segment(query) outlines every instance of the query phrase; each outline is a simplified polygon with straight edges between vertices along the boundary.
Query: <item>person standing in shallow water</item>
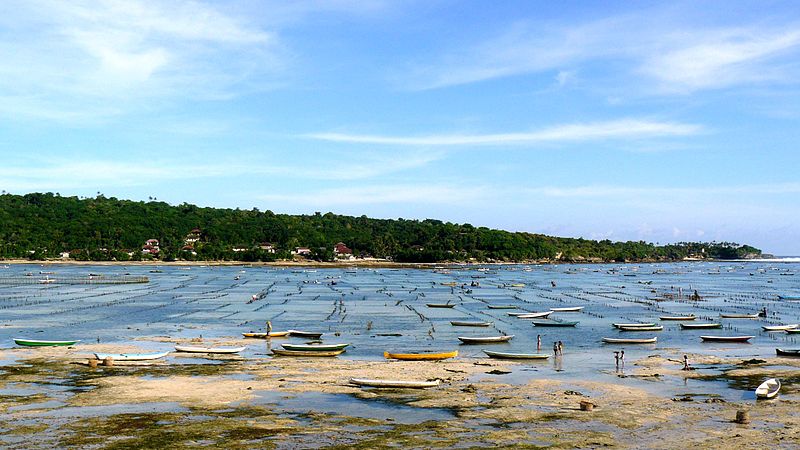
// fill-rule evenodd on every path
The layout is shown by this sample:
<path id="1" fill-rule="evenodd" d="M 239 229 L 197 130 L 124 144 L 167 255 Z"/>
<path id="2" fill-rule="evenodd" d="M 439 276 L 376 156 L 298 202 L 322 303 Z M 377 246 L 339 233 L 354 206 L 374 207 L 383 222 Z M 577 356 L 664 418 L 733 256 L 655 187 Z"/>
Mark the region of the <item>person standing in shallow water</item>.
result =
<path id="1" fill-rule="evenodd" d="M 537 351 L 541 351 L 541 345 L 542 343 L 541 339 L 541 335 L 537 335 Z"/>
<path id="2" fill-rule="evenodd" d="M 562 341 L 558 341 L 557 345 L 558 347 L 558 353 L 559 355 L 563 355 L 563 345 Z"/>
<path id="3" fill-rule="evenodd" d="M 554 342 L 553 346 L 554 356 L 558 356 L 558 343 L 556 342 Z"/>
<path id="4" fill-rule="evenodd" d="M 617 371 L 619 368 L 620 362 L 619 351 L 614 351 L 615 364 Z"/>
<path id="5" fill-rule="evenodd" d="M 624 350 L 622 350 L 621 352 L 620 350 L 620 355 L 619 360 L 622 367 L 624 370 Z"/>

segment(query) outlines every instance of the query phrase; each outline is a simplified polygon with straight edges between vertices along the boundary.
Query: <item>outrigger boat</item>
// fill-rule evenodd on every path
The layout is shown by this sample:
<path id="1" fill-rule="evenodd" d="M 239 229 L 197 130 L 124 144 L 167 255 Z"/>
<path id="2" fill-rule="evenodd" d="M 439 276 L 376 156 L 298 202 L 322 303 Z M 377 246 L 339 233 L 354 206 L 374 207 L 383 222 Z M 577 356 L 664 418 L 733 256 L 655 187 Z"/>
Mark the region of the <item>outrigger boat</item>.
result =
<path id="1" fill-rule="evenodd" d="M 285 343 L 287 344 L 282 344 L 282 348 L 286 350 L 301 351 L 334 351 L 344 349 L 351 344 L 347 343 L 329 344 L 293 344 Z"/>
<path id="2" fill-rule="evenodd" d="M 443 303 L 445 304 L 437 303 L 427 303 L 426 306 L 432 308 L 452 308 L 457 305 L 453 303 Z"/>
<path id="3" fill-rule="evenodd" d="M 722 318 L 739 319 L 756 319 L 760 318 L 759 313 L 754 313 L 752 314 L 720 314 L 721 319 Z"/>
<path id="4" fill-rule="evenodd" d="M 654 323 L 613 323 L 612 326 L 616 328 L 632 328 L 636 327 L 641 328 L 653 327 L 657 325 Z"/>
<path id="5" fill-rule="evenodd" d="M 265 339 L 270 338 L 281 337 L 285 337 L 289 335 L 290 331 L 278 331 L 276 332 L 248 332 L 242 333 L 243 337 L 248 338 Z"/>
<path id="6" fill-rule="evenodd" d="M 743 343 L 748 341 L 755 336 L 699 336 L 703 341 L 714 342 L 732 342 Z"/>
<path id="7" fill-rule="evenodd" d="M 639 339 L 617 338 L 610 338 L 604 337 L 601 341 L 605 343 L 620 344 L 648 344 L 657 342 L 657 337 Z"/>
<path id="8" fill-rule="evenodd" d="M 170 352 L 158 352 L 154 353 L 122 353 L 118 354 L 110 353 L 93 353 L 97 360 L 103 360 L 107 358 L 111 358 L 116 361 L 139 361 L 160 359 L 167 356 Z"/>
<path id="9" fill-rule="evenodd" d="M 433 360 L 442 360 L 456 357 L 458 355 L 458 351 L 431 353 L 400 353 L 384 352 L 384 357 L 387 359 L 393 359 L 414 361 Z"/>
<path id="10" fill-rule="evenodd" d="M 662 331 L 664 327 L 662 326 L 649 326 L 651 327 L 637 326 L 633 327 L 621 326 L 622 327 L 618 327 L 620 331 L 628 331 L 626 332 L 635 331 Z"/>
<path id="11" fill-rule="evenodd" d="M 457 338 L 463 342 L 461 343 L 468 344 L 475 344 L 498 343 L 502 343 L 507 342 L 512 339 L 515 335 L 507 335 L 505 336 L 500 336 L 478 337 L 470 337 L 460 336 Z"/>
<path id="12" fill-rule="evenodd" d="M 535 320 L 531 322 L 534 326 L 541 327 L 574 327 L 580 322 L 576 321 L 571 322 L 567 321 L 557 321 L 553 320 L 543 321 Z"/>
<path id="13" fill-rule="evenodd" d="M 762 326 L 763 330 L 768 332 L 783 331 L 793 330 L 797 328 L 798 328 L 799 324 L 790 324 L 790 325 L 768 326 Z"/>
<path id="14" fill-rule="evenodd" d="M 331 357 L 336 356 L 344 352 L 344 349 L 328 351 L 314 351 L 296 350 L 276 349 L 272 349 L 273 355 L 284 356 L 290 356 L 313 357 Z"/>
<path id="15" fill-rule="evenodd" d="M 681 329 L 718 329 L 722 327 L 722 325 L 718 323 L 698 323 L 696 324 L 680 324 Z"/>
<path id="16" fill-rule="evenodd" d="M 233 354 L 238 353 L 246 349 L 246 346 L 236 347 L 215 347 L 193 346 L 175 345 L 175 350 L 179 352 L 196 353 L 219 354 Z"/>
<path id="17" fill-rule="evenodd" d="M 696 316 L 692 315 L 688 315 L 690 316 L 662 316 L 661 315 L 660 320 L 665 321 L 691 321 L 696 319 Z"/>
<path id="18" fill-rule="evenodd" d="M 75 344 L 81 340 L 41 340 L 21 338 L 13 338 L 15 344 L 22 346 L 34 347 L 53 346 L 70 346 Z"/>
<path id="19" fill-rule="evenodd" d="M 505 359 L 524 359 L 543 360 L 548 358 L 550 356 L 547 354 L 531 353 L 521 353 L 499 352 L 486 350 L 482 350 L 485 354 L 492 358 Z"/>
<path id="20" fill-rule="evenodd" d="M 439 386 L 441 380 L 425 381 L 415 381 L 393 380 L 363 379 L 355 378 L 351 378 L 350 383 L 363 387 L 384 388 L 402 388 L 421 389 Z"/>
<path id="21" fill-rule="evenodd" d="M 494 322 L 484 322 L 464 321 L 450 321 L 451 326 L 460 326 L 483 327 L 488 327 L 494 324 L 492 323 Z"/>
<path id="22" fill-rule="evenodd" d="M 550 308 L 551 311 L 556 312 L 576 312 L 581 310 L 585 307 L 583 306 L 577 306 L 573 307 L 568 307 Z"/>

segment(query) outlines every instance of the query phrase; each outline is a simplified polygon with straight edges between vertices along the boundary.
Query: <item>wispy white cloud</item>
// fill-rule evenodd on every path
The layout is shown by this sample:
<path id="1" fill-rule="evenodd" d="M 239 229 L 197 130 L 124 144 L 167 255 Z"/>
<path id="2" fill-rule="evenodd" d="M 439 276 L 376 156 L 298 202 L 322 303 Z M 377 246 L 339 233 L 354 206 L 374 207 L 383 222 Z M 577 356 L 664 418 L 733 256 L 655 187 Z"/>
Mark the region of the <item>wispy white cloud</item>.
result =
<path id="1" fill-rule="evenodd" d="M 554 142 L 560 142 L 617 139 L 636 139 L 695 135 L 704 131 L 701 125 L 631 119 L 613 121 L 562 125 L 529 132 L 490 134 L 472 134 L 468 135 L 450 134 L 432 135 L 416 137 L 412 136 L 392 136 L 334 133 L 316 133 L 307 135 L 308 138 L 325 141 L 364 144 L 413 146 L 464 146 L 487 145 L 527 145 Z"/>

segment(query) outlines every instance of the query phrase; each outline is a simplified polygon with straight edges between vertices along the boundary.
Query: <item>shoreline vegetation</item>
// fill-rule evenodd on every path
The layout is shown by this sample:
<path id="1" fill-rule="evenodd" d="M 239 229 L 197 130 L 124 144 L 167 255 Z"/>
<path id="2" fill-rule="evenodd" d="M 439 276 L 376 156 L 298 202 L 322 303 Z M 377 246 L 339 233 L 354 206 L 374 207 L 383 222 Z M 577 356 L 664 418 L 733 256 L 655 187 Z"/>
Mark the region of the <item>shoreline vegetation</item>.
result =
<path id="1" fill-rule="evenodd" d="M 63 197 L 56 193 L 35 193 L 20 195 L 4 193 L 0 197 L 0 259 L 67 262 L 84 261 L 95 263 L 108 261 L 131 262 L 267 263 L 286 266 L 326 263 L 370 266 L 403 264 L 492 263 L 528 263 L 671 262 L 689 260 L 722 260 L 749 259 L 767 256 L 755 247 L 728 242 L 685 242 L 661 245 L 638 241 L 617 242 L 558 237 L 524 232 L 512 232 L 434 220 L 380 219 L 317 213 L 310 215 L 277 214 L 270 211 L 211 208 L 188 204 L 172 205 L 154 200 L 146 202 L 107 198 L 101 194 L 93 198 Z"/>

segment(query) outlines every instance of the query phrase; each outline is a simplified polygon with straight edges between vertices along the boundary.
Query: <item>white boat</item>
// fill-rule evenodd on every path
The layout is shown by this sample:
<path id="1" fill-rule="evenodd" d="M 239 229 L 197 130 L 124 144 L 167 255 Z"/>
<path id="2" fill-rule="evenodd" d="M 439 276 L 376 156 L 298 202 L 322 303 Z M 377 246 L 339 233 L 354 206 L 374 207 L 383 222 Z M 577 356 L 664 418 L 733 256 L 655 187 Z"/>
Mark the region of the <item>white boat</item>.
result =
<path id="1" fill-rule="evenodd" d="M 755 392 L 757 398 L 774 398 L 778 393 L 781 387 L 781 382 L 777 379 L 773 378 L 765 381 L 760 385 L 758 387 Z"/>
<path id="2" fill-rule="evenodd" d="M 93 353 L 98 360 L 103 360 L 107 358 L 111 358 L 116 361 L 139 361 L 160 359 L 167 356 L 170 352 L 158 352 L 154 353 L 122 353 L 118 354 L 112 353 Z"/>
<path id="3" fill-rule="evenodd" d="M 499 336 L 477 337 L 472 337 L 460 336 L 457 338 L 465 344 L 473 344 L 496 343 L 507 342 L 512 339 L 515 335 L 507 335 L 505 336 Z"/>
<path id="4" fill-rule="evenodd" d="M 752 314 L 720 314 L 721 319 L 722 318 L 739 319 L 756 319 L 760 318 L 758 313 L 754 313 Z"/>
<path id="5" fill-rule="evenodd" d="M 520 353 L 500 352 L 485 350 L 481 350 L 490 357 L 494 358 L 503 359 L 530 359 L 543 360 L 548 358 L 550 356 L 547 354 L 531 353 Z"/>
<path id="6" fill-rule="evenodd" d="M 215 347 L 193 346 L 175 345 L 175 350 L 179 352 L 198 353 L 223 354 L 233 354 L 238 353 L 245 350 L 246 346 L 238 347 Z"/>
<path id="7" fill-rule="evenodd" d="M 792 324 L 788 325 L 768 326 L 762 326 L 762 330 L 770 332 L 777 331 L 781 331 L 792 330 L 796 328 L 798 328 L 799 324 Z"/>
<path id="8" fill-rule="evenodd" d="M 604 343 L 623 344 L 642 344 L 657 343 L 657 337 L 639 339 L 619 338 L 609 338 L 605 337 L 601 339 Z"/>
<path id="9" fill-rule="evenodd" d="M 568 307 L 550 308 L 551 311 L 556 312 L 576 312 L 581 310 L 585 307 L 581 306 L 576 306 L 574 307 Z"/>
<path id="10" fill-rule="evenodd" d="M 662 331 L 664 327 L 662 326 L 648 326 L 650 327 L 642 326 L 636 326 L 632 327 L 622 326 L 617 328 L 621 331 L 629 331 L 627 332 L 634 331 Z"/>
<path id="11" fill-rule="evenodd" d="M 636 327 L 640 328 L 644 327 L 644 328 L 657 326 L 656 325 L 655 323 L 613 323 L 612 326 L 616 328 L 632 328 Z"/>
<path id="12" fill-rule="evenodd" d="M 517 314 L 516 317 L 520 319 L 525 319 L 544 318 L 549 316 L 554 311 L 548 311 L 544 312 L 526 313 L 521 314 Z"/>
<path id="13" fill-rule="evenodd" d="M 665 321 L 691 321 L 696 319 L 696 316 L 692 315 L 688 315 L 690 316 L 662 316 L 661 315 L 660 320 Z"/>
<path id="14" fill-rule="evenodd" d="M 439 386 L 441 380 L 425 381 L 388 380 L 386 380 L 355 378 L 351 378 L 350 383 L 360 386 L 366 387 L 385 388 L 406 388 L 421 389 Z"/>

